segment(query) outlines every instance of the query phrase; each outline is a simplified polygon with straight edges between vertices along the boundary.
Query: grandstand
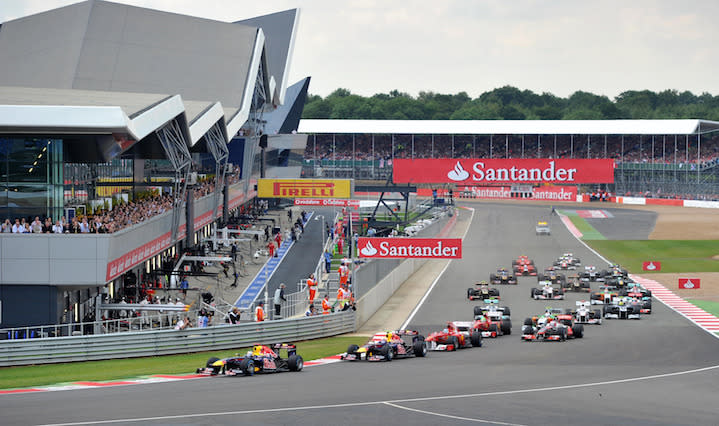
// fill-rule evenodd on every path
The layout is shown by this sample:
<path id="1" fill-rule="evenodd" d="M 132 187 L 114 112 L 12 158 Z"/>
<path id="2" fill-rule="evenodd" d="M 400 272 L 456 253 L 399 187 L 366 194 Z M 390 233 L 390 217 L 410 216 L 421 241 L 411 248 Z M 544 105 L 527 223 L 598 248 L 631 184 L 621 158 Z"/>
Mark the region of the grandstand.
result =
<path id="1" fill-rule="evenodd" d="M 305 138 L 291 134 L 292 114 L 297 115 L 296 102 L 303 102 L 309 80 L 304 80 L 293 90 L 286 84 L 299 10 L 289 10 L 236 22 L 223 22 L 97 0 L 91 0 L 2 23 L 0 32 L 0 220 L 10 222 L 10 231 L 0 234 L 0 327 L 9 327 L 83 321 L 100 298 L 116 298 L 128 284 L 135 285 L 142 274 L 154 270 L 210 233 L 213 224 L 250 207 L 255 198 L 254 184 L 260 175 L 260 137 L 267 132 L 267 123 L 281 123 L 268 140 L 267 153 L 303 152 Z M 299 163 L 294 174 L 285 163 L 274 161 L 266 171 L 266 176 L 299 174 Z M 13 233 L 14 222 L 31 224 L 27 233 Z"/>
<path id="2" fill-rule="evenodd" d="M 390 120 L 302 120 L 298 131 L 308 135 L 303 171 L 304 176 L 324 176 L 374 180 L 386 179 L 391 172 L 393 159 L 416 158 L 610 158 L 616 161 L 615 184 L 605 188 L 620 195 L 642 194 L 646 196 L 719 199 L 719 122 L 704 120 L 579 120 L 565 121 L 543 120 L 432 121 Z"/>

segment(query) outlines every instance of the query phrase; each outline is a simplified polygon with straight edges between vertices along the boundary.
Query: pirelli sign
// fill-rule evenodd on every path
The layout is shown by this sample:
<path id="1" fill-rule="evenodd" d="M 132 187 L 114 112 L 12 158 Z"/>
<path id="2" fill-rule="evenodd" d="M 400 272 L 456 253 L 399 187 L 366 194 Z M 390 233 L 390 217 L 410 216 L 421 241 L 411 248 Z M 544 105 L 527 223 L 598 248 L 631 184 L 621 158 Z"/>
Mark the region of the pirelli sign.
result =
<path id="1" fill-rule="evenodd" d="M 351 198 L 352 188 L 351 179 L 259 179 L 258 184 L 258 198 L 300 198 L 323 199 L 327 198 L 338 199 L 346 199 Z"/>

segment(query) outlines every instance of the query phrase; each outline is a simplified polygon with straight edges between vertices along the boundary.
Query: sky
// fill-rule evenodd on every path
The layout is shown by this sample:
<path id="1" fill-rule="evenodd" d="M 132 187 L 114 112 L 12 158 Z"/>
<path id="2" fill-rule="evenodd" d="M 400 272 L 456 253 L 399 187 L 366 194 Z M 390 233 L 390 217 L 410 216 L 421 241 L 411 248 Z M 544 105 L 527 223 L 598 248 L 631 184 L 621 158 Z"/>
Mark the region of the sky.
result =
<path id="1" fill-rule="evenodd" d="M 719 55 L 715 46 L 719 40 L 719 27 L 715 22 L 719 12 L 719 0 L 610 0 L 592 1 L 560 0 L 410 0 L 304 0 L 115 0 L 123 3 L 228 22 L 299 7 L 301 11 L 289 76 L 289 84 L 311 75 L 310 93 L 325 96 L 340 87 L 365 96 L 397 90 L 415 96 L 420 92 L 450 93 L 467 92 L 472 98 L 498 87 L 509 85 L 539 93 L 547 92 L 564 97 L 581 90 L 613 98 L 627 90 L 689 90 L 695 93 L 719 94 Z M 74 3 L 77 0 L 0 0 L 0 22 Z"/>

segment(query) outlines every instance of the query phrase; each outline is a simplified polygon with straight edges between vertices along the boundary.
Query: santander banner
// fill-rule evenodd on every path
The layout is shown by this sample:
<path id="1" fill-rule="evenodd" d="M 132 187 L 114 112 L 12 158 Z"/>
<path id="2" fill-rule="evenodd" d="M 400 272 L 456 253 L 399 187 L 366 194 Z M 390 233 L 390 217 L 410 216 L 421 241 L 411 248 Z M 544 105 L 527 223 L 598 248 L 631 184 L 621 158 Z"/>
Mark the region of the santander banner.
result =
<path id="1" fill-rule="evenodd" d="M 678 288 L 681 289 L 699 289 L 701 286 L 701 280 L 698 278 L 679 278 L 678 281 Z"/>
<path id="2" fill-rule="evenodd" d="M 590 183 L 614 183 L 614 160 L 610 159 L 413 159 L 395 159 L 393 163 L 393 179 L 395 183 L 449 183 L 481 185 L 485 184 L 494 185 L 504 183 L 518 184 L 539 183 L 571 184 Z"/>
<path id="3" fill-rule="evenodd" d="M 660 271 L 661 269 L 661 262 L 655 261 L 644 261 L 642 265 L 642 270 L 645 271 Z"/>
<path id="4" fill-rule="evenodd" d="M 444 258 L 455 259 L 462 258 L 462 240 L 457 238 L 371 238 L 361 237 L 358 242 L 358 248 L 359 256 L 363 258 Z"/>
<path id="5" fill-rule="evenodd" d="M 567 201 L 575 202 L 577 198 L 577 188 L 572 186 L 548 186 L 546 187 L 540 187 L 532 188 L 532 197 L 529 199 L 536 200 Z M 512 188 L 507 186 L 496 186 L 492 187 L 484 186 L 459 186 L 457 190 L 464 193 L 473 198 L 484 199 L 512 199 Z"/>

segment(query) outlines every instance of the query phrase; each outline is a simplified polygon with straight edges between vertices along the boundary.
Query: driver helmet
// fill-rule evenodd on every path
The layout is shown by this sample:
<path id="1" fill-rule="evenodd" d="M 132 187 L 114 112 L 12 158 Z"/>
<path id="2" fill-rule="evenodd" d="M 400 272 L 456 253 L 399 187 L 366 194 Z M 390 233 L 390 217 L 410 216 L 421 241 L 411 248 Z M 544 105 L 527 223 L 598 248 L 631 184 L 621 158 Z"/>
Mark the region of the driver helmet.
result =
<path id="1" fill-rule="evenodd" d="M 541 326 L 546 324 L 548 319 L 545 317 L 540 317 L 537 322 L 539 326 L 540 325 Z"/>
<path id="2" fill-rule="evenodd" d="M 252 355 L 257 356 L 261 355 L 262 353 L 262 346 L 260 345 L 254 345 L 252 349 Z"/>
<path id="3" fill-rule="evenodd" d="M 443 329 L 443 333 L 449 333 L 449 332 L 448 328 L 444 328 L 446 329 Z"/>

